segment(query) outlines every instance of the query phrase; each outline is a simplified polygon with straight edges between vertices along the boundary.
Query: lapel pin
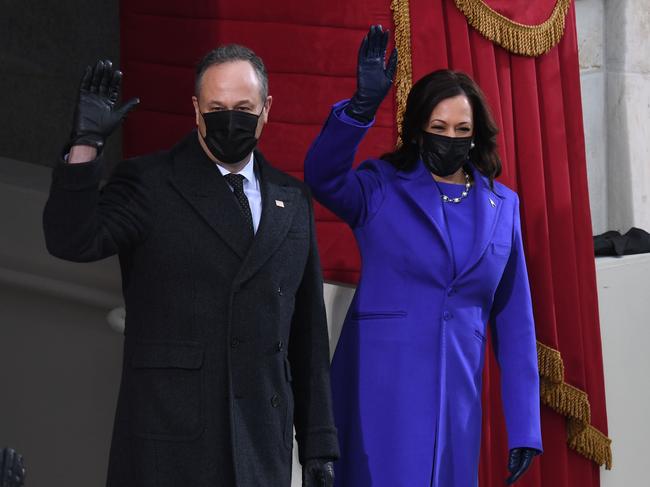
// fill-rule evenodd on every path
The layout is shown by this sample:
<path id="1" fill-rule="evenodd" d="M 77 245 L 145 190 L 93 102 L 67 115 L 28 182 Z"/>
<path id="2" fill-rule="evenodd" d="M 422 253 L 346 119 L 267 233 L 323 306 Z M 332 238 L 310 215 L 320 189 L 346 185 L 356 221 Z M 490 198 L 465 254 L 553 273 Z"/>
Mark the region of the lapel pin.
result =
<path id="1" fill-rule="evenodd" d="M 283 201 L 279 200 L 275 200 L 276 207 L 277 206 L 281 208 L 284 208 L 285 206 Z"/>
<path id="2" fill-rule="evenodd" d="M 496 203 L 490 198 L 489 197 L 489 201 L 492 207 L 496 207 Z"/>

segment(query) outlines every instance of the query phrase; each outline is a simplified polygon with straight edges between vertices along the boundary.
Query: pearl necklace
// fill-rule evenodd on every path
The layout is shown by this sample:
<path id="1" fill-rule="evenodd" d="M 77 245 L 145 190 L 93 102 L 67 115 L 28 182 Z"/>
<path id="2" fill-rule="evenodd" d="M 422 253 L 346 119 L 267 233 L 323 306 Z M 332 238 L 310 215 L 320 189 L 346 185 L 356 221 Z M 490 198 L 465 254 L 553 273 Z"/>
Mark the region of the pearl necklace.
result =
<path id="1" fill-rule="evenodd" d="M 460 197 L 451 198 L 446 195 L 441 193 L 441 197 L 443 202 L 450 203 L 460 203 L 468 194 L 471 187 L 469 174 L 463 170 L 464 175 L 465 179 L 465 188 Z"/>

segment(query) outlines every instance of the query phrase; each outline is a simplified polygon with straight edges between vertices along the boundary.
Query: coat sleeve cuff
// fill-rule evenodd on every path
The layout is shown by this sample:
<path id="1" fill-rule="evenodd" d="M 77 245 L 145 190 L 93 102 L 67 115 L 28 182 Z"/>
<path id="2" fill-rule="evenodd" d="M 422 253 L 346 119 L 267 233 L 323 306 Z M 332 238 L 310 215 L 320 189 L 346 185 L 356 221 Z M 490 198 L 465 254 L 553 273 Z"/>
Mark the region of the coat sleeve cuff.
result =
<path id="1" fill-rule="evenodd" d="M 340 101 L 333 105 L 332 110 L 335 117 L 340 121 L 346 124 L 362 128 L 370 128 L 374 123 L 374 117 L 367 125 L 349 116 L 345 113 L 345 109 L 349 102 L 349 99 L 345 99 Z"/>
<path id="2" fill-rule="evenodd" d="M 297 436 L 299 459 L 302 464 L 311 459 L 328 459 L 334 461 L 338 459 L 340 454 L 339 451 L 337 434 L 334 428 L 325 427 L 320 429 L 315 428 L 306 433 Z"/>
<path id="3" fill-rule="evenodd" d="M 53 171 L 53 184 L 61 189 L 71 191 L 80 191 L 92 188 L 96 188 L 100 183 L 102 176 L 102 167 L 101 161 L 98 157 L 97 159 L 84 163 L 70 164 L 61 159 Z"/>
<path id="4" fill-rule="evenodd" d="M 513 439 L 509 441 L 509 450 L 517 448 L 530 448 L 538 450 L 543 453 L 543 447 L 541 439 L 534 437 L 530 438 L 523 438 Z"/>

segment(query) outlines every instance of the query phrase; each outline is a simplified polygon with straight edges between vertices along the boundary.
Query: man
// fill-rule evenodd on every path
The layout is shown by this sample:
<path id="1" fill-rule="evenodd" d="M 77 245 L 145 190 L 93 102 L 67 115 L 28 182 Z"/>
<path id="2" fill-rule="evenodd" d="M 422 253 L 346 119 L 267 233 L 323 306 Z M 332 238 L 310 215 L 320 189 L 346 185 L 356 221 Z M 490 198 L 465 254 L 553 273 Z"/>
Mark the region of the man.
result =
<path id="1" fill-rule="evenodd" d="M 294 422 L 305 487 L 333 484 L 332 461 L 339 456 L 331 409 L 328 340 L 311 200 L 304 184 L 272 168 L 255 148 L 271 108 L 266 71 L 261 60 L 248 48 L 227 44 L 207 54 L 197 67 L 194 103 L 197 128 L 169 151 L 121 162 L 106 186 L 99 191 L 103 142 L 139 100 L 117 106 L 121 76 L 108 61 L 98 63 L 84 75 L 67 160 L 54 169 L 51 191 L 43 216 L 47 247 L 54 256 L 78 262 L 93 261 L 119 253 L 126 310 L 124 357 L 107 483 L 111 487 L 143 487 L 290 486 Z"/>
<path id="2" fill-rule="evenodd" d="M 8 447 L 0 449 L 0 487 L 19 487 L 23 486 L 26 473 L 22 455 L 18 454 L 14 449 Z"/>

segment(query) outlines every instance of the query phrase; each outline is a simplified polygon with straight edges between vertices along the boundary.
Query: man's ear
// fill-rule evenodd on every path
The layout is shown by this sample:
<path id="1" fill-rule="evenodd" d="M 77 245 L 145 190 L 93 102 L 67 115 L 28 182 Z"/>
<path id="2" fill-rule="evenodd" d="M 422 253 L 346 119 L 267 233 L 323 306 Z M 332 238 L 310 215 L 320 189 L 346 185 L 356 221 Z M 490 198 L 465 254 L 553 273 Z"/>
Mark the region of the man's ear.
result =
<path id="1" fill-rule="evenodd" d="M 199 126 L 199 122 L 201 114 L 199 107 L 198 100 L 197 96 L 192 96 L 192 101 L 195 113 L 195 123 L 198 128 Z"/>
<path id="2" fill-rule="evenodd" d="M 272 96 L 267 96 L 267 97 L 264 104 L 263 117 L 263 122 L 266 123 L 268 122 L 268 118 L 272 103 Z"/>

